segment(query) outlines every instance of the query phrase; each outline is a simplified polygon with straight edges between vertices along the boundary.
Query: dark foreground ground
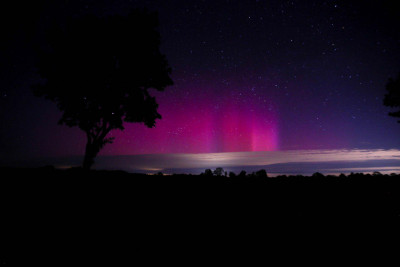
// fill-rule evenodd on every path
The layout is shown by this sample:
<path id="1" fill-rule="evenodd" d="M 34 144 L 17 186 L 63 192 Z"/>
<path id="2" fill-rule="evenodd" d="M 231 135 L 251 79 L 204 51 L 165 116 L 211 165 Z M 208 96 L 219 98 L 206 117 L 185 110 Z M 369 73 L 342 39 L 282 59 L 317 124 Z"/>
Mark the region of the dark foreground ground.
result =
<path id="1" fill-rule="evenodd" d="M 331 240 L 341 241 L 340 248 L 348 246 L 348 238 L 354 237 L 356 241 L 369 240 L 374 236 L 387 239 L 396 238 L 392 229 L 399 228 L 400 210 L 400 175 L 365 175 L 357 174 L 339 177 L 315 175 L 311 177 L 294 176 L 273 178 L 249 176 L 231 178 L 225 177 L 188 175 L 150 176 L 112 171 L 100 171 L 84 172 L 78 169 L 60 171 L 49 167 L 36 169 L 0 169 L 1 219 L 1 266 L 58 266 L 62 265 L 73 266 L 130 266 L 134 265 L 147 266 L 172 264 L 177 265 L 210 264 L 210 258 L 214 258 L 212 265 L 226 263 L 226 259 L 243 260 L 247 266 L 252 259 L 269 252 L 269 257 L 275 250 L 288 252 L 289 246 L 300 252 L 306 247 L 315 253 Z M 253 257 L 242 257 L 245 251 L 251 251 Z M 311 247 L 307 247 L 308 240 L 315 244 Z M 379 247 L 383 243 L 373 243 Z M 220 263 L 215 261 L 224 257 Z"/>

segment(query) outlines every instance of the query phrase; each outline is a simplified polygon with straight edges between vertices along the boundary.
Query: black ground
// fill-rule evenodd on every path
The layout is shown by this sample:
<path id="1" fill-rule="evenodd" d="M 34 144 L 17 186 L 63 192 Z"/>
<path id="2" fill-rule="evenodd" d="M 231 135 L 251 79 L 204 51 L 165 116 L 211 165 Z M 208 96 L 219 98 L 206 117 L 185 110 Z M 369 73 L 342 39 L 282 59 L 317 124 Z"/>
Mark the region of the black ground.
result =
<path id="1" fill-rule="evenodd" d="M 266 245 L 274 247 L 293 245 L 301 249 L 305 240 L 334 238 L 339 229 L 353 229 L 362 236 L 370 238 L 373 233 L 384 232 L 388 229 L 372 225 L 397 225 L 400 218 L 400 175 L 367 175 L 357 174 L 346 176 L 282 176 L 274 178 L 247 176 L 233 178 L 195 175 L 151 176 L 112 171 L 97 171 L 85 172 L 79 169 L 59 170 L 48 167 L 35 169 L 1 169 L 0 189 L 1 197 L 1 223 L 2 264 L 9 266 L 49 265 L 58 266 L 65 263 L 70 266 L 79 265 L 89 265 L 126 266 L 141 262 L 151 265 L 155 263 L 177 263 L 189 258 L 191 263 L 203 261 L 215 254 L 220 256 L 227 252 L 239 255 L 248 247 L 252 247 L 251 252 L 258 254 L 253 245 L 260 249 Z M 360 227 L 367 224 L 371 227 L 365 233 Z"/>

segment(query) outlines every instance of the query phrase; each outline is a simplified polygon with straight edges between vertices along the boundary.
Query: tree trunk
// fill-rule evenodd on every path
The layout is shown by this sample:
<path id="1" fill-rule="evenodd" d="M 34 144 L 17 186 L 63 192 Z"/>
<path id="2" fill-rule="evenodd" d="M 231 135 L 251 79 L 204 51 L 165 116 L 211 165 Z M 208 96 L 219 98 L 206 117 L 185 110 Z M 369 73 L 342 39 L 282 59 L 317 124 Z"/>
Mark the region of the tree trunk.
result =
<path id="1" fill-rule="evenodd" d="M 111 127 L 107 127 L 107 124 L 104 124 L 102 128 L 94 135 L 89 131 L 86 132 L 87 136 L 87 141 L 83 163 L 83 169 L 86 170 L 90 170 L 91 167 L 94 163 L 94 159 L 105 144 L 110 143 L 112 143 L 113 139 L 114 138 L 106 138 L 106 136 L 109 132 L 111 129 Z"/>
<path id="2" fill-rule="evenodd" d="M 94 141 L 91 141 L 88 137 L 88 141 L 86 145 L 85 154 L 83 162 L 83 169 L 86 170 L 90 170 L 91 167 L 94 163 L 94 159 L 97 155 L 100 149 L 100 145 L 96 144 L 98 143 Z"/>

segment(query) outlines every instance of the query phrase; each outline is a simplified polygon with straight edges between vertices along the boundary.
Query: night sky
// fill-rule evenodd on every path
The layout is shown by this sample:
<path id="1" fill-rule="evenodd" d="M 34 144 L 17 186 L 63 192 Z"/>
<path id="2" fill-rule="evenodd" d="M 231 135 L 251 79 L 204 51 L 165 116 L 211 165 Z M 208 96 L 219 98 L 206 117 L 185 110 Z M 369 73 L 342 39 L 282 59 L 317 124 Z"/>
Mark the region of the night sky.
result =
<path id="1" fill-rule="evenodd" d="M 34 1 L 27 3 L 17 1 L 1 9 L 0 80 L 0 160 L 12 159 L 80 155 L 84 154 L 85 134 L 77 128 L 57 125 L 60 114 L 54 103 L 33 96 L 30 86 L 40 79 L 35 72 L 34 46 L 43 44 L 44 30 L 52 21 L 62 22 L 69 16 L 79 17 L 89 13 L 101 16 L 113 14 L 127 14 L 131 8 L 144 7 L 159 14 L 162 41 L 161 50 L 166 56 L 172 69 L 173 86 L 168 86 L 164 92 L 152 92 L 157 98 L 162 119 L 157 121 L 155 128 L 149 129 L 141 124 L 125 124 L 125 131 L 114 130 L 115 142 L 101 150 L 100 155 L 237 152 L 324 149 L 398 149 L 400 145 L 400 124 L 386 114 L 391 110 L 383 105 L 386 81 L 400 72 L 400 18 L 393 5 L 386 1 L 265 1 L 260 0 L 232 1 L 213 0 L 197 1 Z"/>

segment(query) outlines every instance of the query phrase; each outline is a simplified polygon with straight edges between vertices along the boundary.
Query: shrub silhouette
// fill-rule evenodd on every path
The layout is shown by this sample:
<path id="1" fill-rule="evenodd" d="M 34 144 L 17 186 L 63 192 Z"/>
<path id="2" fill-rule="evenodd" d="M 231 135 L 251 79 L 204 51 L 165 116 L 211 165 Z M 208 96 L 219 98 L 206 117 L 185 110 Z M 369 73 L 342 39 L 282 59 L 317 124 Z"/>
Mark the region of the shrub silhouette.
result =
<path id="1" fill-rule="evenodd" d="M 204 173 L 205 176 L 213 176 L 213 173 L 211 169 L 206 169 Z"/>
<path id="2" fill-rule="evenodd" d="M 265 178 L 269 177 L 267 175 L 267 173 L 265 169 L 262 169 L 256 172 L 256 176 L 260 178 Z"/>
<path id="3" fill-rule="evenodd" d="M 384 102 L 383 100 L 384 105 L 393 108 L 399 108 L 400 106 L 400 73 L 399 73 L 397 78 L 395 79 L 390 78 L 386 86 L 387 93 L 384 98 Z M 400 117 L 400 110 L 394 112 L 390 112 L 389 115 L 395 117 Z M 400 119 L 398 122 L 400 123 Z"/>
<path id="4" fill-rule="evenodd" d="M 47 34 L 48 48 L 38 50 L 39 58 L 37 66 L 39 74 L 46 82 L 32 86 L 36 95 L 54 101 L 63 113 L 59 123 L 72 127 L 77 126 L 86 133 L 87 140 L 83 169 L 90 169 L 98 152 L 108 143 L 113 143 L 113 137 L 108 136 L 111 130 L 117 129 L 124 130 L 123 122 L 142 122 L 148 127 L 154 127 L 156 118 L 160 120 L 161 116 L 157 111 L 158 105 L 155 98 L 150 95 L 148 89 L 153 88 L 159 91 L 164 91 L 165 87 L 173 84 L 169 75 L 171 70 L 165 57 L 159 50 L 160 40 L 157 15 L 139 10 L 132 10 L 128 16 L 111 16 L 103 18 L 88 16 L 79 19 L 71 20 L 63 27 L 59 25 L 51 28 Z"/>
<path id="5" fill-rule="evenodd" d="M 325 176 L 323 174 L 319 172 L 316 172 L 312 174 L 312 177 L 317 178 L 322 178 Z"/>
<path id="6" fill-rule="evenodd" d="M 214 173 L 215 176 L 223 176 L 224 174 L 224 169 L 221 167 L 219 167 L 215 169 L 213 173 Z"/>

